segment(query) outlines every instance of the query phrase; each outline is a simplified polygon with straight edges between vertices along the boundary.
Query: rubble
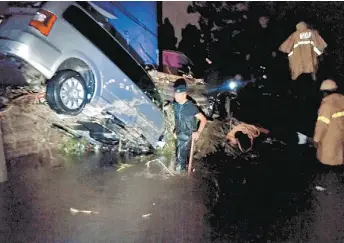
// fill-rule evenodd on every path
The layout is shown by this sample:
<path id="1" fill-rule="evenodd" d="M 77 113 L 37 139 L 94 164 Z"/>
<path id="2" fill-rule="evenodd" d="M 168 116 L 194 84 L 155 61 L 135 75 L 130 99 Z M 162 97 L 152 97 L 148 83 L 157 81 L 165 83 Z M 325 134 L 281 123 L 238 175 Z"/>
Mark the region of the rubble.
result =
<path id="1" fill-rule="evenodd" d="M 174 83 L 177 79 L 184 78 L 186 81 L 188 85 L 203 84 L 204 84 L 204 80 L 202 79 L 198 79 L 190 78 L 186 76 L 179 76 L 171 74 L 169 74 L 161 72 L 157 72 L 156 70 L 153 70 L 148 72 L 156 84 L 169 84 Z"/>
<path id="2" fill-rule="evenodd" d="M 174 112 L 172 106 L 173 105 L 168 105 L 164 110 L 165 125 L 166 127 L 164 139 L 166 144 L 165 145 L 162 149 L 157 150 L 157 154 L 164 155 L 167 159 L 171 159 L 171 158 L 175 152 L 175 141 L 173 133 L 173 131 L 175 127 L 175 121 Z"/>
<path id="3" fill-rule="evenodd" d="M 214 153 L 222 151 L 226 154 L 234 158 L 240 157 L 246 159 L 250 158 L 252 154 L 248 153 L 244 154 L 240 153 L 240 150 L 235 147 L 230 146 L 228 142 L 227 142 L 225 138 L 227 134 L 230 130 L 231 125 L 237 125 L 242 123 L 236 119 L 232 117 L 224 121 L 216 120 L 212 121 L 208 121 L 206 126 L 200 137 L 195 144 L 195 158 L 198 159 L 202 158 Z"/>
<path id="4" fill-rule="evenodd" d="M 71 117 L 65 118 L 57 114 L 48 107 L 45 98 L 44 86 L 34 92 L 30 87 L 17 88 L 3 87 L 0 90 L 0 116 L 3 127 L 4 134 L 4 142 L 6 153 L 6 157 L 10 159 L 31 154 L 43 154 L 51 160 L 54 159 L 53 153 L 58 151 L 65 155 L 80 155 L 87 152 L 99 150 L 93 144 L 77 135 L 67 131 L 64 134 L 60 126 L 66 127 L 68 123 L 76 122 L 79 118 L 77 117 Z M 173 131 L 175 124 L 173 110 L 171 104 L 164 110 L 166 126 L 165 140 L 166 144 L 162 149 L 157 151 L 157 153 L 167 158 L 167 163 L 174 160 L 175 152 L 175 141 L 173 137 Z M 157 73 L 153 79 L 157 84 L 165 82 L 169 83 L 170 88 L 174 81 L 182 77 L 161 73 Z M 190 86 L 191 94 L 196 94 L 196 96 L 201 96 L 202 85 L 194 85 L 204 82 L 201 80 L 186 79 Z"/>
<path id="5" fill-rule="evenodd" d="M 64 134 L 59 130 L 52 127 L 53 122 L 61 121 L 58 115 L 49 108 L 46 104 L 44 91 L 34 92 L 27 88 L 18 88 L 2 87 L 0 90 L 0 116 L 3 134 L 4 148 L 7 161 L 15 163 L 15 160 L 20 157 L 35 154 L 39 155 L 40 160 L 48 161 L 52 166 L 57 163 L 54 162 L 56 153 L 63 151 L 65 153 L 80 154 L 88 148 L 85 142 L 71 137 Z"/>
<path id="6" fill-rule="evenodd" d="M 244 155 L 236 148 L 234 148 L 225 141 L 225 137 L 230 130 L 231 125 L 239 125 L 241 122 L 232 117 L 225 121 L 213 120 L 215 121 L 208 121 L 206 126 L 200 138 L 195 144 L 195 152 L 194 159 L 200 159 L 216 152 L 223 151 L 227 154 L 235 158 L 239 156 L 245 158 L 252 158 L 252 154 L 248 153 Z M 166 137 L 166 145 L 160 152 L 172 161 L 174 158 L 173 156 L 175 152 L 175 139 L 173 138 L 174 120 L 174 116 L 172 106 L 167 106 L 165 112 L 166 116 L 165 118 L 167 130 Z M 183 77 L 159 72 L 152 72 L 150 73 L 158 87 L 167 98 L 169 96 L 166 87 L 171 87 L 176 80 Z M 204 99 L 203 92 L 205 87 L 203 80 L 186 79 L 189 89 L 189 95 L 195 100 Z"/>

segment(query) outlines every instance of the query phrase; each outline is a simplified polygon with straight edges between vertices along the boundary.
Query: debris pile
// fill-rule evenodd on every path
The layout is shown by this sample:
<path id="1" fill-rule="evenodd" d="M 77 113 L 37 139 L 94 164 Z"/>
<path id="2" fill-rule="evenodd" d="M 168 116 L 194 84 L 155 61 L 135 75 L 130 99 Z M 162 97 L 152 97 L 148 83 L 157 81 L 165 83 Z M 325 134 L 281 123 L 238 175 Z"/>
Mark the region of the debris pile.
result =
<path id="1" fill-rule="evenodd" d="M 29 89 L 23 88 L 16 89 L 9 87 L 2 87 L 0 90 L 0 114 L 3 136 L 6 159 L 10 162 L 15 160 L 19 157 L 34 154 L 39 155 L 43 160 L 47 161 L 51 164 L 54 164 L 55 156 L 61 150 L 66 153 L 79 154 L 83 151 L 87 150 L 87 145 L 83 140 L 78 141 L 61 133 L 61 131 L 52 127 L 52 124 L 57 121 L 61 121 L 60 117 L 46 105 L 45 92 L 40 91 L 36 92 Z M 72 144 L 74 146 L 68 146 Z"/>
<path id="2" fill-rule="evenodd" d="M 154 70 L 148 72 L 149 74 L 153 79 L 156 84 L 167 84 L 174 83 L 177 79 L 184 78 L 186 81 L 188 85 L 200 84 L 204 84 L 204 83 L 203 79 L 199 79 L 189 78 L 186 76 L 178 76 L 176 75 L 159 72 L 158 72 Z"/>
<path id="3" fill-rule="evenodd" d="M 231 127 L 243 123 L 232 117 L 228 119 L 223 121 L 217 120 L 209 121 L 206 126 L 199 139 L 196 143 L 195 158 L 199 159 L 207 156 L 214 153 L 222 151 L 226 154 L 234 158 L 240 157 L 243 158 L 250 158 L 250 153 L 242 154 L 238 148 L 230 146 L 226 139 L 226 134 L 230 131 Z"/>
<path id="4" fill-rule="evenodd" d="M 168 160 L 171 160 L 174 155 L 176 147 L 175 146 L 175 141 L 173 133 L 175 126 L 175 121 L 174 112 L 172 106 L 173 105 L 169 105 L 164 108 L 165 127 L 166 127 L 165 134 L 164 138 L 166 143 L 164 147 L 160 150 L 158 150 L 158 154 L 165 156 Z"/>

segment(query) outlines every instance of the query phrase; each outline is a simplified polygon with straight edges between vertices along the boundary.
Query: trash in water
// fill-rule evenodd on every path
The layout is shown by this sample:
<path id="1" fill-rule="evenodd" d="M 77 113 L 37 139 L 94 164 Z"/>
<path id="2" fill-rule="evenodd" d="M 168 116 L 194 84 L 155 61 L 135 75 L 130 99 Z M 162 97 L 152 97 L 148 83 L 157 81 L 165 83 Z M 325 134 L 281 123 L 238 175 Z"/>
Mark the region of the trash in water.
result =
<path id="1" fill-rule="evenodd" d="M 134 165 L 132 164 L 121 164 L 119 168 L 118 167 L 117 172 L 122 170 L 126 168 L 132 167 Z"/>
<path id="2" fill-rule="evenodd" d="M 316 190 L 321 191 L 325 191 L 327 189 L 320 186 L 316 186 L 316 188 L 315 186 Z"/>
<path id="3" fill-rule="evenodd" d="M 83 213 L 86 214 L 98 214 L 98 212 L 91 211 L 87 210 L 79 210 L 74 208 L 70 208 L 70 212 L 73 214 Z"/>
<path id="4" fill-rule="evenodd" d="M 164 163 L 162 163 L 160 159 L 153 159 L 155 160 L 151 160 L 146 163 L 147 168 L 150 168 L 150 164 L 153 162 L 157 162 L 163 166 L 163 168 L 173 176 L 174 176 L 174 173 L 170 170 L 168 169 Z"/>
<path id="5" fill-rule="evenodd" d="M 142 218 L 147 218 L 151 216 L 151 213 L 146 214 L 142 215 Z"/>
<path id="6" fill-rule="evenodd" d="M 157 147 L 162 148 L 165 146 L 166 142 L 164 141 L 158 141 L 157 143 Z"/>
<path id="7" fill-rule="evenodd" d="M 305 135 L 301 133 L 297 132 L 298 138 L 298 144 L 306 144 L 308 140 L 308 137 Z"/>

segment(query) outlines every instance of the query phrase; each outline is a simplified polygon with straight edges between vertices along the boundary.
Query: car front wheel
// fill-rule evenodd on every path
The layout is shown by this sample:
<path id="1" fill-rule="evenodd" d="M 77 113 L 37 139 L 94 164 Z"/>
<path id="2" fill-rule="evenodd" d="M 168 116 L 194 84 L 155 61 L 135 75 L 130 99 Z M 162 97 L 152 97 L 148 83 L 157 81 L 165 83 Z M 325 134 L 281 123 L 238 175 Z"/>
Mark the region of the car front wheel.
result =
<path id="1" fill-rule="evenodd" d="M 80 113 L 86 105 L 87 101 L 87 90 L 85 81 L 81 75 L 77 72 L 72 70 L 64 70 L 58 72 L 52 79 L 48 81 L 47 88 L 47 101 L 50 107 L 55 111 L 60 114 L 72 115 L 76 115 Z"/>

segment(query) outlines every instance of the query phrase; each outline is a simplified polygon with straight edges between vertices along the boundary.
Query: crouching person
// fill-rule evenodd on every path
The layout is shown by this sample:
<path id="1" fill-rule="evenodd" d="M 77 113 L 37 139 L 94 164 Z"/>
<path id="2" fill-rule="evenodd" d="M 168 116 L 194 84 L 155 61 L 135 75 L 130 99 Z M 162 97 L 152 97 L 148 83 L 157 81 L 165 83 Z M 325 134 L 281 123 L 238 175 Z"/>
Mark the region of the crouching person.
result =
<path id="1" fill-rule="evenodd" d="M 270 133 L 268 130 L 261 127 L 256 126 L 244 123 L 241 123 L 241 124 L 234 126 L 231 131 L 227 134 L 226 138 L 231 146 L 234 147 L 238 147 L 241 152 L 244 153 L 248 152 L 253 149 L 252 148 L 254 144 L 254 140 L 259 137 L 262 133 L 266 135 Z"/>
<path id="2" fill-rule="evenodd" d="M 174 88 L 174 99 L 173 108 L 175 116 L 175 123 L 176 125 L 174 134 L 176 139 L 176 161 L 177 163 L 176 172 L 186 171 L 188 158 L 190 154 L 192 139 L 197 140 L 202 132 L 206 124 L 206 117 L 202 114 L 194 103 L 188 99 L 187 94 L 187 87 L 186 83 L 184 79 L 180 79 L 176 81 Z M 199 126 L 197 125 L 199 120 Z"/>

